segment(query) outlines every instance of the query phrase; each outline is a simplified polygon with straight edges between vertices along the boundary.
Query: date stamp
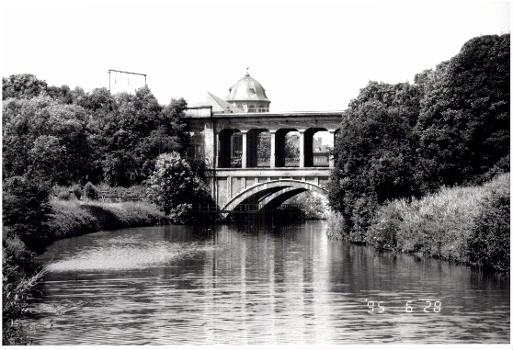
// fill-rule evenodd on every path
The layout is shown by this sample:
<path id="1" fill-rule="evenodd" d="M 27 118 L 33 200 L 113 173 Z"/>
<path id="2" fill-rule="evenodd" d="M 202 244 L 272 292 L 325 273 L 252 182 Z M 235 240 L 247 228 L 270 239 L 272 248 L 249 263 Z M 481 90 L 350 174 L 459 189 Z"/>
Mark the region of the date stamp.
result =
<path id="1" fill-rule="evenodd" d="M 442 310 L 442 301 L 437 299 L 428 299 L 406 300 L 400 305 L 394 304 L 389 305 L 387 302 L 380 300 L 374 300 L 367 298 L 364 301 L 366 307 L 369 314 L 379 314 L 391 311 L 409 313 L 419 312 L 424 313 L 440 313 Z"/>

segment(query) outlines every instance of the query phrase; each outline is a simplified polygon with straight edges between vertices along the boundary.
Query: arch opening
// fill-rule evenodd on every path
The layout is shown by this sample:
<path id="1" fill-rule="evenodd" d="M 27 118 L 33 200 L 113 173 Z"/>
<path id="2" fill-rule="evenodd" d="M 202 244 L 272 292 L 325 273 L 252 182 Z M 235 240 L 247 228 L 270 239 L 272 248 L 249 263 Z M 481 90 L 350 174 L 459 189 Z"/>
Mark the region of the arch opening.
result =
<path id="1" fill-rule="evenodd" d="M 239 212 L 245 209 L 249 209 L 253 211 L 259 211 L 266 207 L 269 209 L 281 204 L 288 199 L 304 191 L 311 191 L 316 192 L 326 197 L 327 191 L 315 184 L 298 180 L 288 179 L 282 179 L 256 184 L 236 194 L 223 208 L 222 210 Z"/>
<path id="2" fill-rule="evenodd" d="M 242 134 L 240 130 L 236 129 L 223 129 L 219 134 L 219 145 L 218 150 L 219 168 L 242 168 Z"/>
<path id="3" fill-rule="evenodd" d="M 322 128 L 314 128 L 306 130 L 305 135 L 305 167 L 329 167 L 329 159 L 330 151 L 333 146 L 333 136 L 326 129 Z"/>
<path id="4" fill-rule="evenodd" d="M 300 150 L 299 133 L 296 129 L 281 129 L 276 132 L 276 167 L 299 167 Z"/>
<path id="5" fill-rule="evenodd" d="M 247 161 L 248 167 L 269 167 L 270 163 L 271 133 L 266 129 L 253 129 L 248 132 L 248 157 Z"/>

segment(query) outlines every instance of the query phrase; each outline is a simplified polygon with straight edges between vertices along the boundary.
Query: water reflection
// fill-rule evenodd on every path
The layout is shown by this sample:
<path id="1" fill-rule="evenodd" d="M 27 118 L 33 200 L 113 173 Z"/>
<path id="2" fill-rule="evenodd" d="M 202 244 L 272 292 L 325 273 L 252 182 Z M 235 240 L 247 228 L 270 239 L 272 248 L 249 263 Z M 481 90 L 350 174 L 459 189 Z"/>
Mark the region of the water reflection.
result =
<path id="1" fill-rule="evenodd" d="M 223 226 L 208 230 L 185 226 L 131 229 L 92 234 L 56 242 L 40 259 L 49 264 L 50 272 L 41 286 L 43 295 L 32 307 L 38 318 L 34 344 L 217 344 L 395 342 L 509 342 L 509 280 L 495 275 L 480 274 L 461 266 L 404 255 L 396 256 L 341 242 L 327 241 L 324 222 L 315 222 L 292 226 L 268 227 L 237 227 Z M 440 313 L 422 311 L 427 302 L 420 299 L 439 300 L 444 304 Z M 365 299 L 381 301 L 385 312 L 369 314 Z M 414 313 L 405 312 L 404 303 L 413 300 Z"/>

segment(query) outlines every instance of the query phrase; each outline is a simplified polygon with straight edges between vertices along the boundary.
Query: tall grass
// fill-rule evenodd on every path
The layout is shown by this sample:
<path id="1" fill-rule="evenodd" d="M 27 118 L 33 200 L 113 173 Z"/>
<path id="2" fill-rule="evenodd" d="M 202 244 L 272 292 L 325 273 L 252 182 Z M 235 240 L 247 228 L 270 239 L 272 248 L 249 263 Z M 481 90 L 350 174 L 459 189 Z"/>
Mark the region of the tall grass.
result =
<path id="1" fill-rule="evenodd" d="M 509 187 L 510 179 L 508 172 L 481 186 L 446 188 L 417 200 L 408 201 L 404 199 L 396 200 L 379 208 L 366 235 L 366 242 L 380 249 L 389 249 L 407 252 L 417 252 L 434 257 L 502 270 L 509 270 Z M 494 226 L 495 231 L 488 234 L 486 227 L 490 226 L 489 215 L 494 215 L 494 220 L 501 219 L 505 222 L 500 227 Z M 493 258 L 486 258 L 475 249 L 491 249 L 492 239 L 494 247 Z M 503 242 L 507 238 L 507 248 L 498 253 L 497 242 Z M 477 229 L 481 233 L 477 236 Z M 479 242 L 475 243 L 476 238 Z"/>
<path id="2" fill-rule="evenodd" d="M 144 202 L 133 202 L 107 203 L 95 201 L 88 201 L 84 202 L 74 201 L 66 201 L 55 199 L 50 202 L 53 210 L 52 218 L 49 223 L 52 239 L 57 239 L 108 229 L 114 229 L 141 226 L 146 226 L 168 224 L 169 220 L 159 211 L 155 205 Z"/>

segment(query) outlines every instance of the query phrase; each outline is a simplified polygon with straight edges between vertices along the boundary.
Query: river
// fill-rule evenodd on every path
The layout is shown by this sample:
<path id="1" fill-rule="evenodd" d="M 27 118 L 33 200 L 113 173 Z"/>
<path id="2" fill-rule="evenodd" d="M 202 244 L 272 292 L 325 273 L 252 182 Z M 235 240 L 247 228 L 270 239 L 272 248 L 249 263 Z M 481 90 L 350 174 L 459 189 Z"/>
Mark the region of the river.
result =
<path id="1" fill-rule="evenodd" d="M 326 222 L 307 222 L 302 224 L 273 227 L 220 226 L 208 230 L 187 226 L 137 228 L 95 233 L 57 241 L 39 258 L 50 270 L 39 287 L 41 293 L 32 304 L 33 344 L 188 344 L 339 343 L 398 342 L 445 343 L 509 343 L 510 312 L 509 279 L 497 275 L 477 272 L 463 266 L 409 255 L 395 255 L 344 242 L 329 241 L 325 236 Z"/>

